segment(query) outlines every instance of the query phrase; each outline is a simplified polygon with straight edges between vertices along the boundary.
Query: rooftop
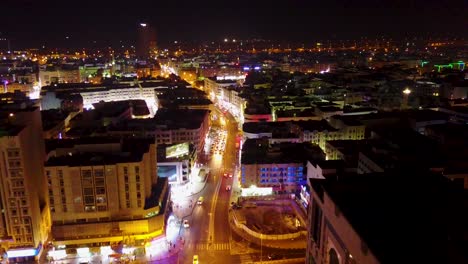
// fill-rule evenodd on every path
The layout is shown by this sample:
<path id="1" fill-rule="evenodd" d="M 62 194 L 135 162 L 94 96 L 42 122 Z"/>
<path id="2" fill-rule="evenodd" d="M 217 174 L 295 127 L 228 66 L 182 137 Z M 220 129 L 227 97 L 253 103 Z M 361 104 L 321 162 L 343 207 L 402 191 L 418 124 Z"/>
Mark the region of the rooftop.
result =
<path id="1" fill-rule="evenodd" d="M 325 155 L 319 146 L 309 143 L 287 143 L 269 144 L 268 140 L 260 139 L 247 139 L 243 146 L 241 158 L 241 164 L 269 164 L 300 163 L 304 163 L 308 160 L 325 160 Z"/>
<path id="2" fill-rule="evenodd" d="M 363 126 L 363 125 L 357 118 L 353 116 L 335 115 L 331 117 L 333 118 L 332 119 L 338 120 L 342 121 L 344 125 L 349 126 Z"/>
<path id="3" fill-rule="evenodd" d="M 119 163 L 123 163 L 138 162 L 142 160 L 143 153 L 127 153 L 123 152 L 119 153 L 104 153 L 101 152 L 97 153 L 79 153 L 71 155 L 54 157 L 49 158 L 46 162 L 44 166 L 68 166 L 72 167 L 83 166 L 112 165 Z"/>
<path id="4" fill-rule="evenodd" d="M 162 108 L 164 109 L 159 109 L 154 117 L 154 120 L 157 125 L 164 125 L 168 129 L 177 129 L 181 128 L 192 129 L 198 129 L 204 121 L 209 112 L 208 110 L 198 109 L 166 109 Z"/>
<path id="5" fill-rule="evenodd" d="M 304 110 L 278 110 L 275 112 L 277 117 L 279 118 L 284 117 L 316 117 L 313 110 L 311 109 L 306 109 Z"/>
<path id="6" fill-rule="evenodd" d="M 278 130 L 283 131 L 289 131 L 290 122 L 248 122 L 243 124 L 243 131 L 249 133 L 271 133 Z"/>
<path id="7" fill-rule="evenodd" d="M 403 258 L 408 263 L 463 263 L 464 261 L 449 261 L 447 253 L 449 245 L 457 241 L 457 237 L 466 234 L 466 224 L 462 215 L 466 210 L 460 191 L 455 191 L 454 186 L 445 178 L 439 175 L 415 173 L 403 173 L 399 172 L 380 175 L 355 175 L 348 177 L 333 177 L 322 180 L 310 179 L 314 191 L 318 194 L 324 191 L 337 206 L 337 212 L 341 212 L 378 260 L 383 263 L 399 263 Z"/>
<path id="8" fill-rule="evenodd" d="M 71 139 L 49 140 L 46 141 L 46 150 L 49 154 L 50 151 L 64 148 L 67 149 L 73 149 L 68 155 L 58 156 L 52 156 L 46 161 L 45 166 L 68 166 L 72 167 L 77 166 L 110 165 L 119 163 L 136 162 L 141 161 L 143 154 L 149 152 L 150 145 L 155 143 L 153 138 L 128 138 L 124 139 L 114 138 L 108 138 L 88 137 L 90 138 Z M 115 143 L 120 145 L 120 149 L 117 149 L 113 146 L 106 147 L 105 145 Z M 81 145 L 94 145 L 94 147 L 85 147 L 77 148 Z"/>
<path id="9" fill-rule="evenodd" d="M 337 131 L 337 129 L 333 128 L 327 121 L 322 119 L 323 120 L 316 121 L 318 120 L 298 121 L 294 121 L 292 122 L 293 124 L 298 126 L 304 131 L 311 131 L 309 132 L 316 131 Z"/>
<path id="10" fill-rule="evenodd" d="M 120 143 L 121 139 L 117 138 L 105 137 L 81 137 L 83 138 L 71 139 L 53 139 L 45 140 L 45 144 L 46 152 L 49 153 L 49 152 L 59 148 L 72 148 L 78 145 L 94 145 L 101 144 Z"/>
<path id="11" fill-rule="evenodd" d="M 47 131 L 47 130 L 51 129 L 61 122 L 62 122 L 68 117 L 69 113 L 67 112 L 62 111 L 58 109 L 52 109 L 48 110 L 42 110 L 41 112 L 41 116 L 43 128 L 43 131 Z"/>

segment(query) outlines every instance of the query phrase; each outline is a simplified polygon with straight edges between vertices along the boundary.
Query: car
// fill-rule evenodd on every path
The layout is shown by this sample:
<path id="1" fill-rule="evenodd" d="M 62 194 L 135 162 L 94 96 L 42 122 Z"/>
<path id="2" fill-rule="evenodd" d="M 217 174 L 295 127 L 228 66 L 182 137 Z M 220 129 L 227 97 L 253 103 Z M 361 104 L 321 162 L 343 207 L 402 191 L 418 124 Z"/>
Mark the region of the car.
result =
<path id="1" fill-rule="evenodd" d="M 224 177 L 228 177 L 228 174 L 226 173 L 223 174 Z"/>
<path id="2" fill-rule="evenodd" d="M 184 220 L 183 224 L 184 228 L 189 228 L 190 226 L 188 220 Z"/>
<path id="3" fill-rule="evenodd" d="M 226 191 L 230 191 L 231 189 L 231 185 L 227 185 L 226 187 Z"/>
<path id="4" fill-rule="evenodd" d="M 199 260 L 198 255 L 194 255 L 193 258 L 193 264 L 199 264 Z"/>
<path id="5" fill-rule="evenodd" d="M 231 174 L 230 172 L 228 175 L 229 178 L 232 178 L 233 176 L 232 172 Z"/>
<path id="6" fill-rule="evenodd" d="M 202 204 L 204 200 L 204 197 L 202 196 L 200 196 L 197 201 L 198 206 L 199 205 L 203 205 Z"/>
<path id="7" fill-rule="evenodd" d="M 281 256 L 277 254 L 273 253 L 271 254 L 269 254 L 268 257 L 269 260 L 276 260 L 281 259 Z"/>

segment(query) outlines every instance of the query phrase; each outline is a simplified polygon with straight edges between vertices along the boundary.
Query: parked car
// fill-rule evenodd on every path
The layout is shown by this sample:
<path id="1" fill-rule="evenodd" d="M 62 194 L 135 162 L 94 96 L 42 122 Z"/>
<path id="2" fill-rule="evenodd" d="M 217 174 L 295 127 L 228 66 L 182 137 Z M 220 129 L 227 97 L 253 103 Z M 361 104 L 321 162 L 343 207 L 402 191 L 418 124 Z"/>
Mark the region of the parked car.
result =
<path id="1" fill-rule="evenodd" d="M 271 254 L 269 254 L 268 257 L 269 260 L 276 260 L 281 259 L 281 256 L 277 254 L 273 253 Z"/>

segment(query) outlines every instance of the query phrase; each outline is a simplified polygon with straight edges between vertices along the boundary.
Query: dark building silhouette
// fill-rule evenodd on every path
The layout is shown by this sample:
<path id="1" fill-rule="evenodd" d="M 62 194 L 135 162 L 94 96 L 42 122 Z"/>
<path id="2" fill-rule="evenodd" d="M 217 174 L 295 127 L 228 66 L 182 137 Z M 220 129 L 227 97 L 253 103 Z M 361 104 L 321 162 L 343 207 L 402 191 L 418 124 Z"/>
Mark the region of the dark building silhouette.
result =
<path id="1" fill-rule="evenodd" d="M 145 59 L 152 54 L 154 54 L 156 50 L 156 33 L 155 29 L 150 26 L 149 24 L 145 23 L 140 23 L 138 27 L 138 37 L 136 49 L 136 53 L 137 57 L 141 59 Z"/>

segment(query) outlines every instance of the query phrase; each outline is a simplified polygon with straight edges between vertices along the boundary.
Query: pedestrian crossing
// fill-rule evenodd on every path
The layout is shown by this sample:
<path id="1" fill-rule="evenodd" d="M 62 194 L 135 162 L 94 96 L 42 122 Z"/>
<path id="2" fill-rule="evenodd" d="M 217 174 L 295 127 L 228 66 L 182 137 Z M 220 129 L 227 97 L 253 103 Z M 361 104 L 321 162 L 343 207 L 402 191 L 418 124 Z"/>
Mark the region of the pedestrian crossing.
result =
<path id="1" fill-rule="evenodd" d="M 198 250 L 217 251 L 225 251 L 230 250 L 230 244 L 228 243 L 198 243 L 195 245 L 195 249 Z"/>

